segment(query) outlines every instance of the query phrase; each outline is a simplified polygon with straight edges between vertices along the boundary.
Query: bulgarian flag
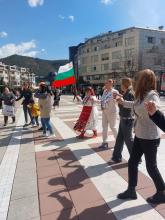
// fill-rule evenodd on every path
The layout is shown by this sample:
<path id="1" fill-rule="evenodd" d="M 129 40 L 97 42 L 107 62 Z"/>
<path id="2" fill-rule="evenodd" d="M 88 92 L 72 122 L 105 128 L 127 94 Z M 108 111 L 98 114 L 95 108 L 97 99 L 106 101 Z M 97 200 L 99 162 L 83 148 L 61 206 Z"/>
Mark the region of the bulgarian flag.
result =
<path id="1" fill-rule="evenodd" d="M 75 79 L 73 66 L 72 62 L 69 63 L 63 66 L 60 66 L 59 70 L 56 76 L 55 77 L 54 81 L 52 83 L 52 87 L 55 88 L 56 88 L 68 85 L 74 84 L 76 83 L 76 79 Z"/>

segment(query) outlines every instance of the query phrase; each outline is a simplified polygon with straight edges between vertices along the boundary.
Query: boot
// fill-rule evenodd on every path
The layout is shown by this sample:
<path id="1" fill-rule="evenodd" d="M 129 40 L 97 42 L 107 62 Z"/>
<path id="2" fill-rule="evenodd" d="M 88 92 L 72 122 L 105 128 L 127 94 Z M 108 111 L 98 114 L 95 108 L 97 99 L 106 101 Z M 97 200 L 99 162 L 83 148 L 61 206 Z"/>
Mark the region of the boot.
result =
<path id="1" fill-rule="evenodd" d="M 128 187 L 128 189 L 122 193 L 118 194 L 117 198 L 120 199 L 130 199 L 134 200 L 137 199 L 137 195 L 134 187 Z"/>
<path id="2" fill-rule="evenodd" d="M 97 134 L 97 130 L 93 130 L 93 134 L 92 138 L 96 138 L 98 135 Z"/>
<path id="3" fill-rule="evenodd" d="M 102 149 L 107 149 L 108 147 L 108 143 L 103 143 L 97 148 Z"/>
<path id="4" fill-rule="evenodd" d="M 147 197 L 147 202 L 150 203 L 156 204 L 165 203 L 165 191 L 158 191 L 157 193 L 152 196 L 148 198 Z"/>
<path id="5" fill-rule="evenodd" d="M 8 116 L 4 116 L 4 126 L 6 126 L 8 122 Z"/>
<path id="6" fill-rule="evenodd" d="M 15 117 L 12 117 L 12 123 L 15 123 Z"/>

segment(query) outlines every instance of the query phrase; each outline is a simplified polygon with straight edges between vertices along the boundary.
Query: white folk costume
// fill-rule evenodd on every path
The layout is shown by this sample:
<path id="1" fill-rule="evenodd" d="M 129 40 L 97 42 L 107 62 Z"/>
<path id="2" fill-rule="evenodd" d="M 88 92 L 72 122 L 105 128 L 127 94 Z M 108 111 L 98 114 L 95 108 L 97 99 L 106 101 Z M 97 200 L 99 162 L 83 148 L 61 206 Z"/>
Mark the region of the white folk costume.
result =
<path id="1" fill-rule="evenodd" d="M 97 130 L 98 120 L 98 110 L 96 104 L 98 101 L 96 97 L 97 96 L 90 95 L 92 96 L 85 96 L 85 97 L 82 102 L 83 106 L 83 108 L 79 117 L 79 118 L 74 127 L 74 130 L 81 132 L 88 130 L 93 130 L 93 131 Z"/>
<path id="2" fill-rule="evenodd" d="M 108 90 L 104 90 L 101 100 L 102 118 L 103 138 L 103 143 L 107 143 L 108 135 L 108 126 L 109 124 L 112 131 L 115 138 L 117 137 L 117 123 L 118 109 L 118 105 L 113 97 L 113 93 L 120 93 L 117 90 L 113 89 L 109 91 Z"/>

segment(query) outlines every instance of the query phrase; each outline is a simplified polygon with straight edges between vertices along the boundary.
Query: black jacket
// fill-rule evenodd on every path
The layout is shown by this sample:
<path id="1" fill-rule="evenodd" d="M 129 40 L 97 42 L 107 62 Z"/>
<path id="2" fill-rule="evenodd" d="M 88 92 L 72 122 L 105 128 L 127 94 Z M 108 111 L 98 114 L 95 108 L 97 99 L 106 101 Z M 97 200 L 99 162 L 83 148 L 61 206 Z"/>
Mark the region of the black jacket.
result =
<path id="1" fill-rule="evenodd" d="M 32 91 L 29 89 L 25 90 L 24 89 L 21 93 L 20 97 L 15 100 L 17 101 L 23 98 L 24 98 L 23 102 L 21 103 L 24 105 L 28 105 L 30 101 L 33 97 L 32 95 Z"/>
<path id="2" fill-rule="evenodd" d="M 159 128 L 165 132 L 165 117 L 163 113 L 161 111 L 157 110 L 154 115 L 150 116 L 150 118 Z"/>
<path id="3" fill-rule="evenodd" d="M 120 117 L 129 118 L 133 118 L 134 116 L 133 110 L 128 108 L 124 108 L 122 104 L 121 106 L 119 103 L 119 113 Z M 123 99 L 127 101 L 134 101 L 135 97 L 134 99 L 134 93 L 132 89 L 130 87 L 130 90 L 129 88 L 123 96 Z"/>

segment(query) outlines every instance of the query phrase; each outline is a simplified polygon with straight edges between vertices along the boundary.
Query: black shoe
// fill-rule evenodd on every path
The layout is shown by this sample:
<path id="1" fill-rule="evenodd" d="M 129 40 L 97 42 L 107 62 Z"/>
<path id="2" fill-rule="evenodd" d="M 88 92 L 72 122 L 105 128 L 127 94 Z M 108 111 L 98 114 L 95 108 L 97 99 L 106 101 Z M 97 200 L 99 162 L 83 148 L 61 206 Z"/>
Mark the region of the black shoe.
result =
<path id="1" fill-rule="evenodd" d="M 147 202 L 149 203 L 156 204 L 165 203 L 165 192 L 158 192 L 151 197 L 147 198 Z"/>
<path id="2" fill-rule="evenodd" d="M 27 127 L 28 125 L 26 122 L 23 126 L 23 127 Z"/>
<path id="3" fill-rule="evenodd" d="M 7 123 L 4 123 L 4 126 L 7 126 Z"/>
<path id="4" fill-rule="evenodd" d="M 43 130 L 43 129 L 42 127 L 37 130 L 41 131 Z"/>
<path id="5" fill-rule="evenodd" d="M 137 199 L 137 195 L 135 189 L 134 188 L 132 189 L 128 188 L 125 192 L 118 194 L 117 198 L 120 199 L 130 199 L 134 200 Z"/>
<path id="6" fill-rule="evenodd" d="M 117 163 L 121 163 L 122 161 L 122 159 L 120 158 L 116 159 L 118 158 L 113 158 L 112 156 L 111 160 L 112 162 Z"/>
<path id="7" fill-rule="evenodd" d="M 105 149 L 108 148 L 108 143 L 103 143 L 97 148 L 101 149 Z"/>

